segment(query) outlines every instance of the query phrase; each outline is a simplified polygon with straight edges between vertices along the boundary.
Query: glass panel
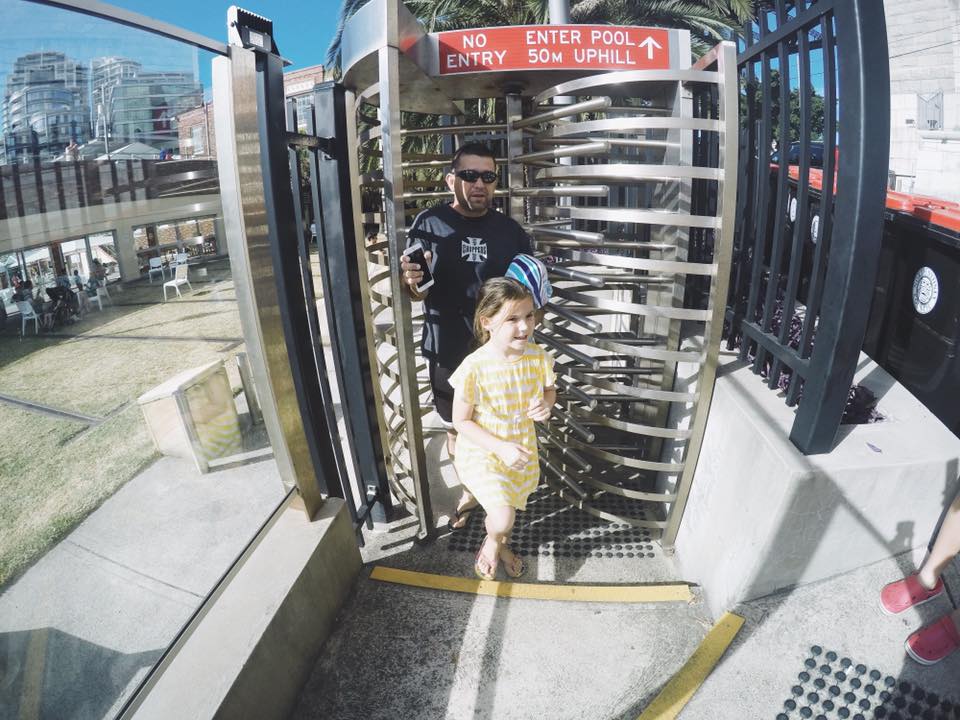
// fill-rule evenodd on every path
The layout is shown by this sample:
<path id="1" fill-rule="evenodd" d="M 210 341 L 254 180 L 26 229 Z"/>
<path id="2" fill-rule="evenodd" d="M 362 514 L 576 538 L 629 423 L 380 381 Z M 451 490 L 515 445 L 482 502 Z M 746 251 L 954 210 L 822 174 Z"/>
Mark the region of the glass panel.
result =
<path id="1" fill-rule="evenodd" d="M 14 284 L 14 277 L 23 275 L 19 253 L 9 253 L 5 254 L 0 254 L 0 302 L 2 302 L 6 315 L 16 314 L 18 311 L 13 299 L 13 295 L 15 291 Z"/>
<path id="2" fill-rule="evenodd" d="M 150 236 L 149 238 L 148 236 L 146 227 L 138 227 L 133 229 L 132 233 L 135 247 L 138 251 L 146 249 L 149 245 Z"/>
<path id="3" fill-rule="evenodd" d="M 89 237 L 92 260 L 92 270 L 95 277 L 103 276 L 107 282 L 120 281 L 120 272 L 113 232 L 95 234 Z"/>
<path id="4" fill-rule="evenodd" d="M 90 265 L 85 238 L 63 242 L 60 246 L 66 267 L 66 273 L 70 280 L 71 284 L 75 286 L 79 284 L 81 288 L 90 278 Z"/>
<path id="5" fill-rule="evenodd" d="M 56 276 L 51 253 L 49 247 L 43 247 L 26 250 L 23 254 L 27 276 L 36 291 L 55 285 Z"/>
<path id="6" fill-rule="evenodd" d="M 214 218 L 212 217 L 198 219 L 199 233 L 202 235 L 214 235 L 215 231 Z"/>
<path id="7" fill-rule="evenodd" d="M 237 364 L 245 349 L 229 260 L 216 234 L 222 223 L 210 99 L 210 55 L 181 43 L 44 3 L 3 0 L 4 43 L 0 44 L 0 180 L 3 227 L 0 243 L 0 371 L 1 393 L 29 402 L 37 411 L 0 401 L 0 717 L 113 717 L 285 495 L 262 421 L 254 422 Z M 25 323 L 13 299 L 16 272 L 27 278 L 37 322 Z M 171 286 L 179 248 L 188 252 L 187 283 Z M 186 149 L 193 138 L 203 139 L 202 157 Z"/>
<path id="8" fill-rule="evenodd" d="M 176 227 L 176 223 L 166 223 L 157 225 L 156 232 L 157 232 L 158 244 L 160 247 L 169 246 L 176 246 L 177 236 Z"/>
<path id="9" fill-rule="evenodd" d="M 198 233 L 197 222 L 194 218 L 187 220 L 179 221 L 177 228 L 177 235 L 180 240 L 191 240 L 197 237 Z"/>

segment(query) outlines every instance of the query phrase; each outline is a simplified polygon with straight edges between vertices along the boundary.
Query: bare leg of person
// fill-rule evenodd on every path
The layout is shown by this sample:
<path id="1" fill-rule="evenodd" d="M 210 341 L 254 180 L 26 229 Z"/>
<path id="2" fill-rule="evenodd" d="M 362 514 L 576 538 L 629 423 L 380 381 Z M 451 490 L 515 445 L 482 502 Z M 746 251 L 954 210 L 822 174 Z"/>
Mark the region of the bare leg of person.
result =
<path id="1" fill-rule="evenodd" d="M 482 544 L 476 560 L 476 571 L 479 576 L 495 576 L 497 566 L 501 557 L 502 547 L 513 526 L 515 515 L 514 508 L 507 506 L 486 508 L 486 520 L 485 524 L 487 532 Z"/>
<path id="2" fill-rule="evenodd" d="M 932 589 L 949 563 L 960 551 L 960 494 L 959 493 L 949 508 L 929 554 L 922 564 L 917 574 L 921 584 L 928 589 Z"/>
<path id="3" fill-rule="evenodd" d="M 509 577 L 519 577 L 523 571 L 523 562 L 511 549 L 508 544 L 516 520 L 516 509 L 510 506 L 503 506 L 487 511 L 487 520 L 486 524 L 488 535 L 496 542 L 497 550 L 497 557 L 504 562 L 505 571 Z"/>
<path id="4" fill-rule="evenodd" d="M 469 520 L 470 512 L 479 506 L 474 496 L 461 484 L 462 493 L 455 510 L 450 520 L 449 525 L 451 529 L 458 530 L 463 528 Z M 457 433 L 448 430 L 447 435 L 447 451 L 452 462 L 455 458 L 457 437 Z M 455 467 L 453 472 L 457 473 Z"/>

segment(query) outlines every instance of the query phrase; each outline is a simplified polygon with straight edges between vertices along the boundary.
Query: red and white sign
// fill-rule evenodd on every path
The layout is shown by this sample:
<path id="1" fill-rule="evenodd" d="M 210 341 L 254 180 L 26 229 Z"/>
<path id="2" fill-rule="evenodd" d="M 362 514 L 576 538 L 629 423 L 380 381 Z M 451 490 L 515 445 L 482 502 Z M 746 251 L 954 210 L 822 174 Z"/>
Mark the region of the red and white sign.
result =
<path id="1" fill-rule="evenodd" d="M 606 70 L 669 69 L 669 42 L 667 29 L 655 28 L 599 25 L 541 25 L 537 26 L 515 26 L 444 32 L 438 33 L 440 75 L 492 71 L 542 69 L 589 69 Z"/>

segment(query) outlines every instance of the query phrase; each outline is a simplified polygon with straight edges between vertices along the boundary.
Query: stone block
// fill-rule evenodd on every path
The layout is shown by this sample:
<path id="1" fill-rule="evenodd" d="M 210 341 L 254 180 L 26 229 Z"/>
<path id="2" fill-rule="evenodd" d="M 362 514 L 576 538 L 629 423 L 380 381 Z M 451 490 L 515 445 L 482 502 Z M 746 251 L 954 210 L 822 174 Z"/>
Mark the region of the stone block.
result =
<path id="1" fill-rule="evenodd" d="M 288 718 L 337 615 L 361 568 L 361 558 L 344 500 L 329 497 L 313 520 L 308 519 L 297 496 L 293 498 L 263 534 L 220 593 L 211 599 L 168 663 L 161 665 L 160 675 L 132 713 L 136 720 L 183 718 L 209 718 L 265 720 Z"/>
<path id="2" fill-rule="evenodd" d="M 766 388 L 764 380 L 736 362 L 725 363 L 718 378 L 700 457 L 676 544 L 676 559 L 683 579 L 701 585 L 710 610 L 716 616 L 740 602 L 825 579 L 904 552 L 925 547 L 944 507 L 954 496 L 960 461 L 960 441 L 910 394 L 864 355 L 856 378 L 880 397 L 879 408 L 887 420 L 876 424 L 841 427 L 833 452 L 805 457 L 788 439 L 795 412 L 786 406 L 781 395 Z"/>

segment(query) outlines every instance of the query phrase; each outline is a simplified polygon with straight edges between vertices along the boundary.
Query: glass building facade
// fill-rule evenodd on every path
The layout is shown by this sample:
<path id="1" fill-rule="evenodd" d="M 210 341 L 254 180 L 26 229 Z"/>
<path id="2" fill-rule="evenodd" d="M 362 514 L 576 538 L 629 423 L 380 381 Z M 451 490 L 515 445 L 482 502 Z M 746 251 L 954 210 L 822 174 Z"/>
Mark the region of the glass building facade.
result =
<path id="1" fill-rule="evenodd" d="M 62 154 L 66 146 L 73 138 L 79 145 L 90 139 L 89 68 L 59 52 L 34 52 L 17 58 L 6 80 L 3 103 L 3 147 L 0 162 L 10 163 L 52 159 Z"/>

